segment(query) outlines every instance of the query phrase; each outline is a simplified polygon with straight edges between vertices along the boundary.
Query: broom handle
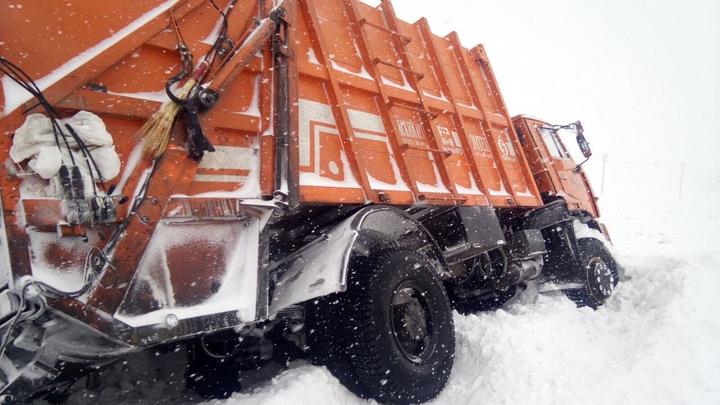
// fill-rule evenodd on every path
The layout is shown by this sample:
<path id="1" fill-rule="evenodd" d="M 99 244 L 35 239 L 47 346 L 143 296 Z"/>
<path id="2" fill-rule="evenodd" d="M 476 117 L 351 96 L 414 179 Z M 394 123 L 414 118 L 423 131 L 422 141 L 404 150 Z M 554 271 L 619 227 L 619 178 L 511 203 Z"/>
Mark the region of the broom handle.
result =
<path id="1" fill-rule="evenodd" d="M 180 85 L 181 92 L 170 99 L 174 102 L 182 104 L 182 101 L 188 99 L 191 91 L 194 87 L 207 71 L 209 67 L 207 61 L 202 61 L 191 77 L 186 78 Z"/>
<path id="2" fill-rule="evenodd" d="M 207 71 L 209 67 L 209 65 L 207 61 L 202 61 L 192 76 L 189 80 L 193 80 L 196 84 L 198 82 Z"/>

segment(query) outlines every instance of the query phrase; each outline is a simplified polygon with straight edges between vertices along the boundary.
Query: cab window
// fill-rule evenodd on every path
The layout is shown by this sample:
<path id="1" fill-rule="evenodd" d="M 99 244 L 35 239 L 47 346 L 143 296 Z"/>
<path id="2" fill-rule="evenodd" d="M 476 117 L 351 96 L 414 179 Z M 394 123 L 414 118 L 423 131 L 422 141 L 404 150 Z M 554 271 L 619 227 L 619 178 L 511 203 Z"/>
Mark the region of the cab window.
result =
<path id="1" fill-rule="evenodd" d="M 557 137 L 557 132 L 551 129 L 544 128 L 540 128 L 540 133 L 541 131 L 543 141 L 547 147 L 549 151 L 551 156 L 558 159 L 569 158 L 568 153 L 564 149 Z"/>

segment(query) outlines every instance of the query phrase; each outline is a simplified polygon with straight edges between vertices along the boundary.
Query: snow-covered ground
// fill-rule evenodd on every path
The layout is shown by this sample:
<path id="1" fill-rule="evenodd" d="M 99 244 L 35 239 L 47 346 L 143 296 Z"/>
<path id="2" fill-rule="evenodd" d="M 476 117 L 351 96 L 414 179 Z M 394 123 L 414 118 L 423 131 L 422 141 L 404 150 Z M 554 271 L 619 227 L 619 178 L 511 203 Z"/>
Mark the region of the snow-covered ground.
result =
<path id="1" fill-rule="evenodd" d="M 701 211 L 671 212 L 666 216 L 640 210 L 629 214 L 620 204 L 616 210 L 609 209 L 607 216 L 617 255 L 626 269 L 626 278 L 607 305 L 596 311 L 578 308 L 562 295 L 537 295 L 529 289 L 504 309 L 472 316 L 455 315 L 458 347 L 455 364 L 448 386 L 435 402 L 439 404 L 481 403 L 490 404 L 720 404 L 720 316 L 717 311 L 720 306 L 720 248 L 716 244 L 720 237 L 720 215 L 698 215 Z M 235 394 L 230 400 L 210 402 L 214 405 L 249 404 L 358 404 L 366 402 L 353 396 L 325 369 L 299 362 L 253 392 Z"/>

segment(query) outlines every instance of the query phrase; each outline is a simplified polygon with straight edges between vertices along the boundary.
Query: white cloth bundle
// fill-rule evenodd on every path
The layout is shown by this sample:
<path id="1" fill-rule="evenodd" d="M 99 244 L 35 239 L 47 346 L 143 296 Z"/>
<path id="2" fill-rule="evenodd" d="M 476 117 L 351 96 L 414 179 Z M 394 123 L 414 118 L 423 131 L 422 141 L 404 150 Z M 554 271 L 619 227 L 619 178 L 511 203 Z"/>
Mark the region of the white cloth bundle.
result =
<path id="1" fill-rule="evenodd" d="M 58 173 L 63 160 L 69 165 L 71 152 L 82 171 L 87 172 L 87 158 L 79 150 L 79 146 L 70 134 L 64 124 L 69 124 L 86 145 L 104 179 L 109 180 L 117 176 L 120 170 L 121 162 L 113 144 L 113 140 L 101 118 L 94 114 L 86 111 L 80 111 L 72 117 L 59 123 L 71 150 L 68 152 L 64 138 L 59 136 L 60 149 L 58 149 L 51 119 L 41 114 L 32 114 L 28 116 L 22 126 L 16 130 L 9 156 L 17 163 L 30 159 L 27 166 L 41 177 L 45 179 L 50 179 Z M 94 178 L 99 179 L 94 167 L 90 164 Z"/>

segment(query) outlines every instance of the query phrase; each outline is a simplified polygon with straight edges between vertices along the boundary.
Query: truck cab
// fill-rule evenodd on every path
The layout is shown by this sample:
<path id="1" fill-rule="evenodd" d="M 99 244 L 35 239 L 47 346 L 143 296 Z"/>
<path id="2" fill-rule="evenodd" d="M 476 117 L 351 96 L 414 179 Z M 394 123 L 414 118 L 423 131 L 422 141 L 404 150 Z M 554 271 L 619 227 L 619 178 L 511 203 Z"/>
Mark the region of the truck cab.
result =
<path id="1" fill-rule="evenodd" d="M 567 125 L 554 125 L 536 118 L 520 115 L 513 118 L 513 123 L 537 185 L 543 199 L 547 202 L 560 198 L 564 199 L 569 209 L 585 211 L 597 219 L 600 215 L 595 196 L 587 177 L 582 168 L 583 162 L 575 162 L 560 134 L 574 131 L 582 153 L 586 160 L 590 158 L 591 152 L 582 131 L 582 125 L 578 122 Z"/>

